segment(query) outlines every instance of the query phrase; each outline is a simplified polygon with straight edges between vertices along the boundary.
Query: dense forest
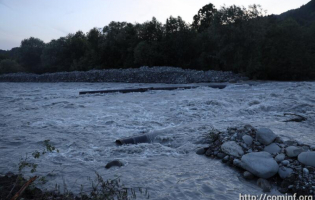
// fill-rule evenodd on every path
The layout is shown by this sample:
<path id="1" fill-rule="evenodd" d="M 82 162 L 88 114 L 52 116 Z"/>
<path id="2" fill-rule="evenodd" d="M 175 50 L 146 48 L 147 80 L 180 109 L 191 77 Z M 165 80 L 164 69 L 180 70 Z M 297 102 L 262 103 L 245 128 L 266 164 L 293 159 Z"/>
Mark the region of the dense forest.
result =
<path id="1" fill-rule="evenodd" d="M 9 51 L 0 50 L 0 73 L 25 72 L 39 73 L 69 71 L 82 71 L 94 69 L 125 68 L 134 68 L 142 66 L 172 66 L 184 68 L 203 70 L 227 70 L 245 74 L 251 78 L 258 79 L 287 80 L 306 80 L 315 78 L 315 0 L 312 1 L 298 9 L 289 11 L 280 15 L 272 15 L 266 16 L 262 8 L 256 5 L 252 5 L 247 8 L 236 6 L 224 6 L 218 9 L 211 3 L 202 7 L 194 17 L 192 24 L 188 24 L 180 17 L 169 17 L 163 25 L 153 16 L 152 20 L 142 23 L 112 22 L 103 28 L 93 28 L 87 34 L 80 31 L 45 43 L 40 39 L 31 37 L 22 41 L 20 47 L 14 48 Z"/>

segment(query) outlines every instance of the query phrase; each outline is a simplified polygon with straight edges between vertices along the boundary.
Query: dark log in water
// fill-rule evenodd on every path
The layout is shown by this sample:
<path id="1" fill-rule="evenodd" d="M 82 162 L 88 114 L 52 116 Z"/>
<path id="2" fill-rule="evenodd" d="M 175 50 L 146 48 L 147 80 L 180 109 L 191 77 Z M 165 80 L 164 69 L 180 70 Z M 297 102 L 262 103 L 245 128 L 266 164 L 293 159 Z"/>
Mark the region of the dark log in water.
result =
<path id="1" fill-rule="evenodd" d="M 146 143 L 150 143 L 151 141 L 152 140 L 148 138 L 147 135 L 141 135 L 143 136 L 138 136 L 126 138 L 116 140 L 116 144 L 120 145 L 127 144 L 131 144 Z"/>
<path id="2" fill-rule="evenodd" d="M 125 93 L 140 92 L 144 92 L 152 90 L 168 90 L 185 89 L 193 89 L 198 87 L 200 86 L 177 86 L 175 87 L 156 87 L 142 88 L 126 89 L 108 90 L 90 91 L 85 91 L 79 92 L 80 95 L 84 94 L 88 94 L 105 93 Z M 214 85 L 207 85 L 208 87 L 220 89 L 224 89 L 226 86 L 227 85 L 218 84 L 216 85 L 212 84 Z"/>

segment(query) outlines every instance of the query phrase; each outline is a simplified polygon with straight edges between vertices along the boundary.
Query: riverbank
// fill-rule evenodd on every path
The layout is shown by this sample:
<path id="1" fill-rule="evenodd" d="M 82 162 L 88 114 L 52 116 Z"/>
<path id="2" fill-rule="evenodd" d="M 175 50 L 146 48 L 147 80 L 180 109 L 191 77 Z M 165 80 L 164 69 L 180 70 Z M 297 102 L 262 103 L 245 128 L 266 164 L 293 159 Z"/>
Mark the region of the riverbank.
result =
<path id="1" fill-rule="evenodd" d="M 177 68 L 173 67 L 140 67 L 142 68 L 128 69 L 115 69 L 97 70 L 68 72 L 48 73 L 39 75 L 37 74 L 23 73 L 5 74 L 0 76 L 0 82 L 114 82 L 137 83 L 157 83 L 180 84 L 194 83 L 211 82 L 235 82 L 249 79 L 241 75 L 232 72 L 214 71 L 201 71 Z"/>

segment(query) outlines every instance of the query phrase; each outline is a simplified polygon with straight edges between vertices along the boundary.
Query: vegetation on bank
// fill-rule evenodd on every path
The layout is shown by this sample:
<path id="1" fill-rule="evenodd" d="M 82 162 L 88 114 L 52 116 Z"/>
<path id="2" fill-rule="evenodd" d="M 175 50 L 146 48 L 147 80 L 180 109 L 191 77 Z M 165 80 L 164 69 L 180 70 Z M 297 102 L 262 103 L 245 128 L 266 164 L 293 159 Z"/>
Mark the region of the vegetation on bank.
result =
<path id="1" fill-rule="evenodd" d="M 44 140 L 44 149 L 41 151 L 35 151 L 30 154 L 26 154 L 26 156 L 19 161 L 18 168 L 18 173 L 16 174 L 9 172 L 5 175 L 0 177 L 0 199 L 9 199 L 13 200 L 22 199 L 29 200 L 27 199 L 38 200 L 79 200 L 127 200 L 136 199 L 137 195 L 147 199 L 149 199 L 150 196 L 147 189 L 136 187 L 130 188 L 126 187 L 121 183 L 119 178 L 106 180 L 96 172 L 96 179 L 91 181 L 91 188 L 87 191 L 81 186 L 80 193 L 76 195 L 67 189 L 67 186 L 64 181 L 63 188 L 56 184 L 55 187 L 50 190 L 43 191 L 38 188 L 39 185 L 47 183 L 48 177 L 54 174 L 54 171 L 50 172 L 45 176 L 39 176 L 36 169 L 40 168 L 38 162 L 36 161 L 46 154 L 59 153 L 59 150 L 52 145 L 49 140 Z M 33 175 L 29 178 L 29 174 Z M 28 173 L 28 176 L 24 175 Z"/>
<path id="2" fill-rule="evenodd" d="M 282 80 L 315 79 L 315 0 L 312 1 L 298 9 L 289 11 L 278 16 L 274 15 L 266 16 L 260 6 L 253 5 L 246 8 L 233 5 L 229 7 L 224 6 L 218 9 L 211 3 L 202 7 L 194 17 L 192 24 L 188 24 L 180 17 L 169 17 L 164 25 L 153 16 L 152 20 L 142 23 L 113 22 L 101 29 L 93 28 L 86 34 L 80 31 L 46 43 L 39 39 L 31 37 L 22 41 L 20 47 L 14 48 L 9 51 L 0 51 L 0 74 L 21 71 L 37 73 L 68 71 L 84 71 L 92 69 L 125 68 L 133 68 L 143 66 L 174 66 L 202 70 L 226 70 L 244 73 L 251 78 Z"/>

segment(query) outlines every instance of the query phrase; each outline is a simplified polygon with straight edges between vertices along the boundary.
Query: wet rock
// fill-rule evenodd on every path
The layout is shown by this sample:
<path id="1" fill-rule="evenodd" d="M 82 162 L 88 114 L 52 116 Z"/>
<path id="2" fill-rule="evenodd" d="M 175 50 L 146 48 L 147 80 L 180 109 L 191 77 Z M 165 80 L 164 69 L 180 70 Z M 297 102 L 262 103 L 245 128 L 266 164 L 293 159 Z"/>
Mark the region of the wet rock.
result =
<path id="1" fill-rule="evenodd" d="M 315 167 L 315 151 L 311 151 L 313 152 L 304 152 L 300 154 L 299 153 L 298 160 L 298 161 L 305 165 Z"/>
<path id="2" fill-rule="evenodd" d="M 247 171 L 246 170 L 243 174 L 243 177 L 248 180 L 250 180 L 254 178 L 254 175 L 251 173 Z"/>
<path id="3" fill-rule="evenodd" d="M 315 151 L 315 145 L 311 145 L 310 148 L 310 150 Z"/>
<path id="4" fill-rule="evenodd" d="M 264 192 L 270 192 L 271 188 L 271 186 L 268 180 L 261 178 L 260 177 L 257 181 L 257 185 L 264 190 L 262 191 Z"/>
<path id="5" fill-rule="evenodd" d="M 250 153 L 245 155 L 241 157 L 242 164 L 242 168 L 250 172 L 256 176 L 262 178 L 269 178 L 275 175 L 278 171 L 279 167 L 277 163 L 273 158 L 270 153 L 266 152 L 253 152 L 255 153 Z"/>
<path id="6" fill-rule="evenodd" d="M 281 150 L 281 149 L 277 144 L 273 143 L 269 145 L 264 148 L 264 151 L 269 152 L 271 154 L 276 154 L 280 152 Z"/>
<path id="7" fill-rule="evenodd" d="M 201 155 L 205 154 L 207 149 L 205 148 L 201 148 L 197 150 L 196 153 L 196 154 Z"/>
<path id="8" fill-rule="evenodd" d="M 288 177 L 293 173 L 293 169 L 282 166 L 281 168 L 280 166 L 278 173 L 281 178 L 284 179 Z"/>
<path id="9" fill-rule="evenodd" d="M 115 166 L 120 167 L 125 165 L 120 161 L 118 160 L 113 160 L 115 161 L 112 161 L 108 163 L 107 164 L 105 167 L 107 169 L 108 169 Z"/>
<path id="10" fill-rule="evenodd" d="M 252 137 L 248 135 L 244 135 L 242 138 L 244 142 L 247 146 L 251 146 L 253 141 L 253 138 Z"/>
<path id="11" fill-rule="evenodd" d="M 278 154 L 275 158 L 275 159 L 278 163 L 283 161 L 285 158 L 285 154 Z"/>
<path id="12" fill-rule="evenodd" d="M 240 146 L 234 141 L 228 141 L 230 142 L 226 142 L 221 146 L 221 150 L 225 153 L 229 155 L 237 157 L 242 157 L 240 156 L 244 155 L 244 152 L 241 146 Z"/>
<path id="13" fill-rule="evenodd" d="M 269 145 L 270 144 L 275 140 L 277 136 L 273 133 L 273 131 L 267 128 L 261 128 L 257 130 L 256 135 L 256 139 L 261 143 L 265 145 Z"/>
<path id="14" fill-rule="evenodd" d="M 296 157 L 301 153 L 303 152 L 303 149 L 300 148 L 295 146 L 290 146 L 286 148 L 286 155 L 289 157 Z"/>

